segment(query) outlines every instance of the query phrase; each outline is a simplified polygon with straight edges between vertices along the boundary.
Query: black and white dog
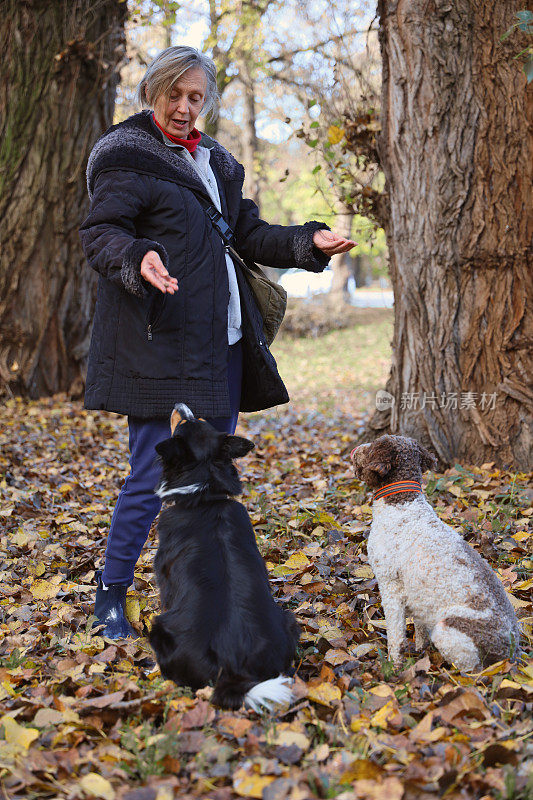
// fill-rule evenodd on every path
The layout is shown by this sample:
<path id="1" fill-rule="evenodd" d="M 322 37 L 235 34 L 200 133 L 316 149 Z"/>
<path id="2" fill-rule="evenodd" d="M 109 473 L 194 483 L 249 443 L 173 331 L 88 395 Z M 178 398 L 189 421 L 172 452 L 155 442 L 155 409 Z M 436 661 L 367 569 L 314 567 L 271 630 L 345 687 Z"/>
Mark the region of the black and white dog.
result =
<path id="1" fill-rule="evenodd" d="M 154 564 L 163 612 L 155 618 L 149 637 L 163 676 L 197 690 L 212 681 L 216 684 L 211 702 L 219 706 L 236 709 L 244 702 L 256 710 L 291 701 L 290 680 L 284 675 L 291 667 L 299 637 L 299 628 L 292 613 L 278 607 L 271 594 L 266 568 L 257 547 L 251 522 L 243 505 L 230 498 L 243 490 L 232 459 L 246 455 L 255 445 L 243 437 L 220 433 L 205 421 L 196 419 L 187 406 L 178 403 L 171 416 L 171 437 L 155 446 L 164 471 L 156 493 L 168 505 L 161 513 L 158 525 L 159 544 Z"/>

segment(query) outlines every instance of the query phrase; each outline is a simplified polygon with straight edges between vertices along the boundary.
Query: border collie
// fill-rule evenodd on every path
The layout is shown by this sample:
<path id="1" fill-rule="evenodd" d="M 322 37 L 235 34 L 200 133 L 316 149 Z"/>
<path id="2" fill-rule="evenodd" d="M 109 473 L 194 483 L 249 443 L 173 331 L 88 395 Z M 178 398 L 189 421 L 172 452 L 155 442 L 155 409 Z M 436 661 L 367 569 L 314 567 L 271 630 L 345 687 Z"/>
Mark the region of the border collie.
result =
<path id="1" fill-rule="evenodd" d="M 158 525 L 159 543 L 154 565 L 163 612 L 155 618 L 149 637 L 163 677 L 196 689 L 214 681 L 213 704 L 232 709 L 239 708 L 243 702 L 258 712 L 262 705 L 268 709 L 291 702 L 290 679 L 283 674 L 291 668 L 299 638 L 299 628 L 292 613 L 279 607 L 274 601 L 270 590 L 266 568 L 257 547 L 251 522 L 243 505 L 231 497 L 243 491 L 233 460 L 248 453 L 255 445 L 245 438 L 218 432 L 208 422 L 196 418 L 186 405 L 177 403 L 171 416 L 171 437 L 155 446 L 162 465 L 162 476 L 156 492 L 166 505 L 161 514 Z"/>

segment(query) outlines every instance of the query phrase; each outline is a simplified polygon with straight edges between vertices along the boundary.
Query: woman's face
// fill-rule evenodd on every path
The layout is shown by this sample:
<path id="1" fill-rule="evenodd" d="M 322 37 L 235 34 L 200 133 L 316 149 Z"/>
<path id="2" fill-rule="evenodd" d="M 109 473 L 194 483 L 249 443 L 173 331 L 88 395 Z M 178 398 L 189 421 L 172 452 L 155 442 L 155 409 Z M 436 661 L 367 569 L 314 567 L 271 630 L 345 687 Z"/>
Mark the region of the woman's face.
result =
<path id="1" fill-rule="evenodd" d="M 154 104 L 154 115 L 159 125 L 163 128 L 165 132 L 177 137 L 185 139 L 193 129 L 197 118 L 203 106 L 207 87 L 207 76 L 201 67 L 195 67 L 189 69 L 181 75 L 171 88 L 170 94 L 160 95 Z"/>

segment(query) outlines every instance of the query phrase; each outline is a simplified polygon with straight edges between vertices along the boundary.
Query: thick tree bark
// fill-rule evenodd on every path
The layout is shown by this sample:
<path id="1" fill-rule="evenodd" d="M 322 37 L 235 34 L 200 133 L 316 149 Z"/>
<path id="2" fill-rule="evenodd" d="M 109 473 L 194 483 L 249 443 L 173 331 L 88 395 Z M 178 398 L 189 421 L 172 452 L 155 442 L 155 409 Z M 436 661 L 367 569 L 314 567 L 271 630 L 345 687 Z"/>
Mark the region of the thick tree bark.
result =
<path id="1" fill-rule="evenodd" d="M 0 18 L 0 40 L 5 43 L 0 78 L 0 394 L 19 394 L 33 398 L 65 390 L 76 397 L 83 389 L 95 289 L 96 276 L 87 265 L 80 246 L 78 226 L 88 210 L 85 168 L 90 150 L 98 136 L 112 123 L 119 63 L 125 51 L 124 24 L 127 3 L 116 0 L 77 0 L 6 0 Z"/>
<path id="2" fill-rule="evenodd" d="M 459 461 L 474 464 L 495 461 L 498 465 L 526 469 L 531 466 L 533 442 L 532 416 L 533 274 L 533 193 L 533 95 L 514 55 L 523 46 L 517 38 L 503 43 L 499 40 L 526 3 L 522 0 L 379 0 L 380 40 L 383 62 L 382 132 L 378 146 L 390 197 L 390 219 L 387 226 L 391 276 L 395 294 L 395 319 L 392 369 L 386 388 L 395 400 L 391 408 L 376 412 L 366 433 L 368 439 L 389 432 L 416 437 L 438 455 L 442 466 Z"/>

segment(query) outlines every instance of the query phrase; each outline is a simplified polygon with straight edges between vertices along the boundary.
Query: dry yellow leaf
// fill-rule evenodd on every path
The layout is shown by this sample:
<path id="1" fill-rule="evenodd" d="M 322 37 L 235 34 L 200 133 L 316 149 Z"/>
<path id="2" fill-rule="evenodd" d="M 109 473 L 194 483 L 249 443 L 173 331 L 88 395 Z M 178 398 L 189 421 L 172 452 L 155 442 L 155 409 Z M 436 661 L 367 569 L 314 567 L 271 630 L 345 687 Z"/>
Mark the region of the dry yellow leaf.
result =
<path id="1" fill-rule="evenodd" d="M 353 784 L 357 797 L 363 797 L 367 800 L 401 800 L 404 790 L 402 782 L 397 777 L 387 777 L 381 782 L 367 779 L 357 780 Z"/>
<path id="2" fill-rule="evenodd" d="M 89 773 L 81 778 L 80 785 L 85 794 L 92 797 L 103 798 L 103 800 L 114 800 L 115 796 L 115 792 L 109 781 L 96 773 Z"/>
<path id="3" fill-rule="evenodd" d="M 359 716 L 357 717 L 355 716 L 351 718 L 350 727 L 353 732 L 357 732 L 364 728 L 368 728 L 370 724 L 370 719 L 366 716 Z"/>
<path id="4" fill-rule="evenodd" d="M 498 688 L 508 688 L 519 689 L 522 687 L 519 683 L 512 681 L 508 679 L 503 679 L 500 684 Z"/>
<path id="5" fill-rule="evenodd" d="M 421 742 L 428 743 L 437 741 L 443 738 L 448 732 L 446 728 L 442 727 L 438 727 L 432 730 L 433 719 L 435 714 L 433 709 L 422 718 L 422 719 L 410 732 L 409 737 L 411 740 Z"/>
<path id="6" fill-rule="evenodd" d="M 133 597 L 126 597 L 125 610 L 126 608 L 126 615 L 130 622 L 134 623 L 138 623 L 140 620 L 140 607 L 138 598 L 131 596 Z"/>
<path id="7" fill-rule="evenodd" d="M 480 677 L 483 676 L 487 677 L 496 675 L 502 671 L 502 666 L 505 666 L 507 663 L 507 661 L 499 661 L 483 670 L 479 674 Z"/>
<path id="8" fill-rule="evenodd" d="M 8 715 L 4 715 L 0 720 L 0 725 L 4 725 L 5 736 L 5 740 L 9 743 L 28 749 L 33 741 L 38 738 L 40 734 L 39 730 L 32 728 L 27 728 L 21 725 L 12 717 Z"/>
<path id="9" fill-rule="evenodd" d="M 506 591 L 506 593 L 514 609 L 525 608 L 529 608 L 531 605 L 531 603 L 520 599 L 515 597 L 511 593 Z"/>
<path id="10" fill-rule="evenodd" d="M 368 759 L 357 759 L 350 764 L 350 766 L 342 774 L 340 778 L 340 784 L 349 784 L 356 780 L 366 779 L 373 780 L 378 779 L 383 773 L 383 768 Z"/>
<path id="11" fill-rule="evenodd" d="M 377 643 L 373 642 L 367 642 L 358 645 L 352 648 L 351 652 L 355 657 L 360 658 L 365 656 L 377 649 Z"/>
<path id="12" fill-rule="evenodd" d="M 386 624 L 385 620 L 383 620 L 371 619 L 368 623 L 368 627 L 371 631 L 377 628 L 385 630 L 386 628 Z"/>
<path id="13" fill-rule="evenodd" d="M 333 625 L 329 623 L 319 625 L 319 635 L 321 636 L 329 642 L 333 642 L 342 637 L 344 632 L 337 626 Z"/>
<path id="14" fill-rule="evenodd" d="M 396 712 L 393 701 L 389 701 L 380 709 L 372 716 L 371 723 L 372 727 L 378 727 L 385 728 L 387 725 L 387 720 L 396 714 Z"/>
<path id="15" fill-rule="evenodd" d="M 382 698 L 394 695 L 393 689 L 389 685 L 385 683 L 381 683 L 371 688 L 370 692 L 375 695 Z"/>
<path id="16" fill-rule="evenodd" d="M 253 724 L 251 720 L 240 717 L 225 716 L 218 719 L 218 728 L 224 732 L 238 738 L 245 736 Z"/>
<path id="17" fill-rule="evenodd" d="M 339 143 L 343 139 L 344 135 L 344 130 L 338 126 L 332 125 L 328 129 L 328 139 L 329 143 L 334 145 Z"/>
<path id="18" fill-rule="evenodd" d="M 22 747 L 4 740 L 0 740 L 0 769 L 10 769 L 16 762 L 26 758 L 26 750 Z"/>
<path id="19" fill-rule="evenodd" d="M 341 700 L 341 692 L 339 688 L 330 683 L 325 682 L 313 687 L 309 688 L 308 693 L 308 698 L 324 706 L 330 707 Z"/>
<path id="20" fill-rule="evenodd" d="M 364 565 L 359 567 L 353 572 L 353 576 L 357 578 L 370 579 L 374 578 L 374 573 L 372 569 L 369 565 Z"/>
<path id="21" fill-rule="evenodd" d="M 168 786 L 158 787 L 155 800 L 174 800 L 175 796 L 174 791 Z"/>
<path id="22" fill-rule="evenodd" d="M 345 663 L 353 658 L 346 650 L 338 649 L 329 649 L 324 656 L 324 660 L 331 665 L 336 666 Z"/>
<path id="23" fill-rule="evenodd" d="M 51 708 L 40 708 L 33 719 L 33 724 L 37 726 L 38 728 L 50 725 L 56 725 L 64 721 L 64 716 L 62 712 Z"/>
<path id="24" fill-rule="evenodd" d="M 290 569 L 299 570 L 304 569 L 311 565 L 310 561 L 305 554 L 301 551 L 297 551 L 290 556 L 284 563 L 283 566 Z"/>
<path id="25" fill-rule="evenodd" d="M 54 598 L 59 590 L 60 587 L 50 581 L 42 580 L 37 580 L 30 586 L 30 591 L 34 598 L 40 600 L 46 600 Z"/>
<path id="26" fill-rule="evenodd" d="M 298 731 L 284 730 L 278 733 L 274 740 L 274 744 L 281 746 L 288 746 L 295 745 L 303 750 L 307 750 L 310 745 L 310 739 L 303 733 Z"/>
<path id="27" fill-rule="evenodd" d="M 275 780 L 275 776 L 261 775 L 247 772 L 244 768 L 238 768 L 233 775 L 233 787 L 235 792 L 240 796 L 247 798 L 257 798 L 261 800 L 263 794 L 263 790 L 271 783 Z"/>
<path id="28" fill-rule="evenodd" d="M 335 616 L 342 617 L 349 616 L 352 612 L 350 604 L 345 602 L 343 602 L 334 610 Z"/>
<path id="29" fill-rule="evenodd" d="M 16 533 L 11 536 L 11 542 L 18 547 L 23 547 L 31 541 L 35 539 L 37 535 L 26 532 L 21 528 L 19 528 Z"/>
<path id="30" fill-rule="evenodd" d="M 509 739 L 507 740 L 498 740 L 498 745 L 507 749 L 511 751 L 519 751 L 521 747 L 521 743 L 520 740 Z"/>
<path id="31" fill-rule="evenodd" d="M 328 743 L 323 743 L 314 748 L 308 755 L 309 759 L 315 762 L 320 762 L 325 760 L 329 757 L 330 753 L 330 749 Z"/>

